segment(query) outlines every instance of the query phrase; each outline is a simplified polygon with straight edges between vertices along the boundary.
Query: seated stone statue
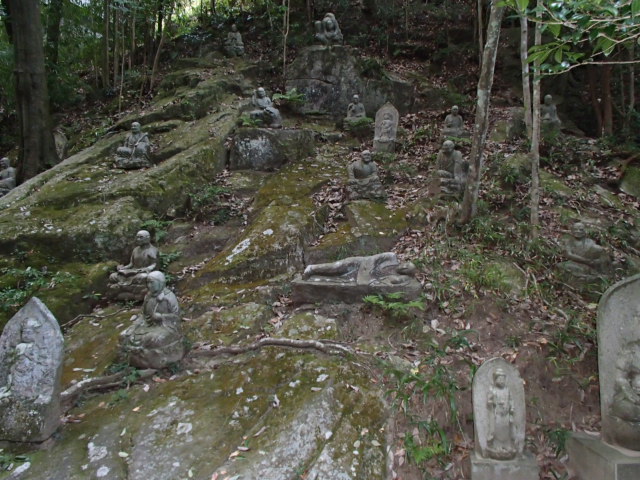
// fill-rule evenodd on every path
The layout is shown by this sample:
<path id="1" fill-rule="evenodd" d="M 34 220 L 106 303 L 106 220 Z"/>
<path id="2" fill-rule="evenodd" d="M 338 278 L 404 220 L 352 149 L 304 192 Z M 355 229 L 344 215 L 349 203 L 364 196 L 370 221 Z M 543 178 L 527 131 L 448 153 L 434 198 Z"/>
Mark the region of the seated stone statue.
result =
<path id="1" fill-rule="evenodd" d="M 131 132 L 127 137 L 123 146 L 117 148 L 115 164 L 116 168 L 131 169 L 147 168 L 152 166 L 149 156 L 150 142 L 147 134 L 142 132 L 140 123 L 134 121 L 131 125 Z"/>
<path id="2" fill-rule="evenodd" d="M 16 168 L 11 167 L 9 159 L 6 157 L 0 158 L 0 197 L 5 195 L 11 190 L 16 187 Z"/>
<path id="3" fill-rule="evenodd" d="M 463 160 L 461 152 L 455 149 L 454 143 L 449 140 L 445 140 L 437 157 L 437 168 L 436 175 L 439 179 L 440 187 L 440 191 L 445 194 L 458 196 L 463 193 L 466 185 L 469 165 L 467 161 Z"/>
<path id="4" fill-rule="evenodd" d="M 617 353 L 615 387 L 608 414 L 612 417 L 613 428 L 609 428 L 609 434 L 616 444 L 632 450 L 638 450 L 640 446 L 640 341 L 635 340 L 627 343 L 621 351 Z"/>
<path id="5" fill-rule="evenodd" d="M 347 111 L 347 115 L 345 120 L 348 122 L 353 122 L 366 117 L 365 107 L 360 101 L 359 97 L 357 94 L 353 96 L 353 101 L 348 106 Z"/>
<path id="6" fill-rule="evenodd" d="M 250 112 L 250 117 L 261 121 L 264 126 L 271 128 L 282 128 L 282 118 L 278 109 L 274 107 L 271 99 L 267 96 L 264 88 L 259 87 L 255 92 L 252 98 L 252 106 L 256 107 L 256 109 Z"/>
<path id="7" fill-rule="evenodd" d="M 469 136 L 464 127 L 464 123 L 463 119 L 459 113 L 459 107 L 455 105 L 451 108 L 451 113 L 446 116 L 442 133 L 446 137 L 465 137 Z"/>
<path id="8" fill-rule="evenodd" d="M 585 226 L 582 222 L 577 222 L 572 226 L 571 233 L 571 237 L 566 240 L 565 245 L 565 254 L 568 260 L 560 264 L 560 268 L 577 279 L 588 281 L 596 280 L 602 278 L 608 274 L 611 268 L 611 260 L 605 248 L 599 245 L 592 240 L 586 237 Z"/>
<path id="9" fill-rule="evenodd" d="M 159 257 L 158 249 L 150 243 L 150 235 L 148 231 L 144 230 L 140 230 L 136 236 L 136 246 L 132 252 L 129 264 L 125 265 L 118 265 L 117 271 L 111 274 L 109 278 L 109 287 L 111 295 L 117 300 L 130 300 L 139 301 L 143 299 L 146 292 L 146 280 L 149 273 L 157 268 Z"/>
<path id="10" fill-rule="evenodd" d="M 224 50 L 227 56 L 231 57 L 240 56 L 244 55 L 244 46 L 241 34 L 239 33 L 235 24 L 231 25 L 231 31 L 227 35 L 227 37 L 224 43 Z"/>
<path id="11" fill-rule="evenodd" d="M 121 338 L 122 349 L 131 365 L 138 368 L 160 369 L 181 360 L 185 354 L 185 344 L 181 326 L 181 318 L 179 305 L 175 294 L 166 287 L 166 280 L 164 274 L 158 271 L 152 271 L 147 277 L 148 292 L 145 297 L 142 309 L 142 315 L 138 315 L 131 326 L 122 333 Z"/>
<path id="12" fill-rule="evenodd" d="M 376 163 L 372 161 L 372 155 L 370 151 L 366 150 L 361 153 L 361 158 L 351 163 L 348 167 L 348 182 L 347 189 L 350 200 L 363 199 L 386 199 L 386 193 L 382 185 L 378 176 Z"/>
<path id="13" fill-rule="evenodd" d="M 343 43 L 343 36 L 333 13 L 327 13 L 324 17 L 322 21 L 315 21 L 315 39 L 319 41 L 323 45 L 339 45 Z"/>
<path id="14" fill-rule="evenodd" d="M 543 129 L 559 130 L 561 126 L 561 121 L 558 116 L 556 107 L 553 103 L 552 95 L 548 94 L 544 98 L 544 102 L 540 108 L 540 114 L 541 122 Z"/>

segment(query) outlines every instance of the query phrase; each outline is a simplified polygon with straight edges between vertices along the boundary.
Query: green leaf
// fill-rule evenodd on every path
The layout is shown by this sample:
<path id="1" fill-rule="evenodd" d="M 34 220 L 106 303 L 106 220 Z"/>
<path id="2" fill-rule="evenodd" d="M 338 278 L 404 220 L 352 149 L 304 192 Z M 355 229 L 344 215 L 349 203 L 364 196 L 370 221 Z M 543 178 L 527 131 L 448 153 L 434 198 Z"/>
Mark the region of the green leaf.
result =
<path id="1" fill-rule="evenodd" d="M 547 29 L 554 37 L 558 37 L 560 34 L 561 29 L 561 25 L 556 23 L 551 23 L 553 24 L 548 24 L 546 25 Z"/>
<path id="2" fill-rule="evenodd" d="M 562 61 L 563 53 L 562 49 L 557 49 L 554 54 L 554 59 L 557 63 L 561 63 Z"/>
<path id="3" fill-rule="evenodd" d="M 637 16 L 640 11 L 640 0 L 632 0 L 631 7 L 631 13 L 633 17 Z"/>

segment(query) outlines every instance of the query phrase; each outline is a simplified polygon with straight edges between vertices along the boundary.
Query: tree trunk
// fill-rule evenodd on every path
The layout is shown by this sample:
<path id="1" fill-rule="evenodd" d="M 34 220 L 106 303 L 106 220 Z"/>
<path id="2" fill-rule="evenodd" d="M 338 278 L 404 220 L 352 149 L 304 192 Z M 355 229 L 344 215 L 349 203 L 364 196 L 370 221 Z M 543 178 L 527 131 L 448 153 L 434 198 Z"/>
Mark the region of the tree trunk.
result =
<path id="1" fill-rule="evenodd" d="M 531 138 L 532 134 L 532 104 L 530 86 L 529 64 L 527 60 L 528 56 L 528 20 L 525 12 L 520 12 L 521 37 L 520 40 L 520 54 L 522 70 L 522 82 L 523 96 L 524 118 L 528 137 Z"/>
<path id="2" fill-rule="evenodd" d="M 483 56 L 484 37 L 483 6 L 483 0 L 477 0 L 477 12 L 476 10 L 477 18 L 477 23 L 478 45 L 478 59 L 481 65 Z"/>
<path id="3" fill-rule="evenodd" d="M 505 7 L 501 4 L 500 0 L 493 0 L 491 4 L 490 17 L 487 30 L 487 40 L 484 48 L 480 76 L 477 89 L 477 102 L 474 133 L 470 157 L 470 169 L 460 214 L 460 223 L 468 223 L 476 213 L 476 209 L 483 164 L 484 150 L 488 128 L 490 97 L 491 88 L 493 83 L 495 65 L 500 33 L 500 26 Z"/>
<path id="4" fill-rule="evenodd" d="M 530 205 L 530 223 L 531 227 L 530 236 L 531 240 L 538 237 L 540 223 L 539 218 L 540 188 L 539 163 L 539 150 L 541 123 L 540 114 L 541 95 L 540 88 L 540 61 L 536 60 L 534 64 L 533 95 L 532 130 L 530 138 L 531 144 L 530 152 L 531 170 Z M 537 47 L 541 44 L 542 26 L 542 22 L 536 22 L 534 44 Z M 538 0 L 539 7 L 542 0 Z M 541 13 L 537 13 L 538 18 Z"/>
<path id="5" fill-rule="evenodd" d="M 51 126 L 49 107 L 49 100 L 44 60 L 43 35 L 41 21 L 39 0 L 3 0 L 9 16 L 4 21 L 10 23 L 7 29 L 13 44 L 15 57 L 16 98 L 20 132 L 20 150 L 17 174 L 19 182 L 25 181 L 58 162 Z"/>
<path id="6" fill-rule="evenodd" d="M 284 11 L 283 18 L 283 67 L 282 72 L 283 84 L 286 79 L 287 70 L 286 72 L 287 52 L 287 43 L 289 32 L 290 24 L 289 20 L 290 8 L 290 0 L 282 0 L 282 6 Z"/>
<path id="7" fill-rule="evenodd" d="M 51 65 L 57 65 L 58 61 L 60 30 L 63 12 L 63 0 L 51 0 L 49 6 L 48 13 L 46 50 L 47 58 Z"/>
<path id="8" fill-rule="evenodd" d="M 613 104 L 611 90 L 611 75 L 612 69 L 611 65 L 602 65 L 602 99 L 603 121 L 603 133 L 606 135 L 613 135 Z"/>
<path id="9" fill-rule="evenodd" d="M 154 60 L 151 75 L 149 89 L 150 92 L 153 91 L 155 80 L 159 66 L 159 59 L 161 54 L 161 50 L 163 45 L 165 41 L 167 31 L 171 23 L 171 19 L 173 11 L 174 5 L 174 1 L 172 0 L 169 7 L 169 10 L 166 21 L 166 25 L 162 28 L 162 32 Z M 160 24 L 158 27 L 161 28 Z"/>
<path id="10" fill-rule="evenodd" d="M 594 112 L 596 116 L 597 126 L 598 135 L 602 135 L 603 129 L 603 112 L 598 93 L 598 89 L 597 87 L 598 83 L 596 67 L 598 66 L 590 65 L 588 66 L 589 92 L 591 101 Z"/>
<path id="11" fill-rule="evenodd" d="M 104 24 L 103 47 L 102 72 L 103 86 L 105 89 L 109 87 L 110 83 L 110 47 L 109 43 L 110 27 L 110 17 L 109 13 L 110 5 L 110 0 L 104 0 L 104 5 L 103 18 Z"/>

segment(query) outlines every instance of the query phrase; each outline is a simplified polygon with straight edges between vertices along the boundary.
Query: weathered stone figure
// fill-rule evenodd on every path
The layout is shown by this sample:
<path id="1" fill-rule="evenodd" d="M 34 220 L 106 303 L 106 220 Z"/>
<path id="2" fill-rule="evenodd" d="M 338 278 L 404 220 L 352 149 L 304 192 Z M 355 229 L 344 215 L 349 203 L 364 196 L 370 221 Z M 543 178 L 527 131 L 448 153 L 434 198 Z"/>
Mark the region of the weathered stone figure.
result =
<path id="1" fill-rule="evenodd" d="M 152 166 L 149 156 L 149 151 L 150 145 L 148 135 L 142 132 L 140 123 L 134 121 L 131 125 L 131 132 L 127 137 L 123 145 L 117 149 L 115 165 L 117 168 L 128 169 L 133 169 L 146 168 Z"/>
<path id="2" fill-rule="evenodd" d="M 121 336 L 122 348 L 130 364 L 138 368 L 144 368 L 161 369 L 172 363 L 180 361 L 184 357 L 185 351 L 184 338 L 181 327 L 181 318 L 179 305 L 175 294 L 167 288 L 164 273 L 157 271 L 152 271 L 147 277 L 148 292 L 145 297 L 141 315 L 136 318 L 131 326 Z"/>
<path id="3" fill-rule="evenodd" d="M 464 192 L 467 179 L 469 166 L 468 162 L 462 158 L 462 153 L 455 149 L 455 144 L 450 140 L 446 140 L 438 154 L 436 162 L 437 166 L 436 174 L 440 182 L 440 189 L 442 193 L 453 195 L 457 196 Z"/>
<path id="4" fill-rule="evenodd" d="M 60 424 L 61 411 L 60 402 L 61 380 L 64 348 L 62 334 L 56 319 L 44 304 L 34 296 L 6 325 L 0 338 L 0 440 L 23 442 L 39 442 L 48 439 Z"/>
<path id="5" fill-rule="evenodd" d="M 553 103 L 553 99 L 551 95 L 547 94 L 544 98 L 544 103 L 541 105 L 540 110 L 541 121 L 543 128 L 555 130 L 559 130 L 561 126 L 561 122 L 558 116 L 556 107 Z"/>
<path id="6" fill-rule="evenodd" d="M 538 469 L 534 457 L 524 451 L 525 427 L 525 407 L 523 382 L 516 368 L 501 358 L 492 358 L 484 363 L 477 371 L 473 380 L 473 400 L 475 443 L 475 449 L 471 459 L 472 469 L 472 480 L 538 480 Z"/>
<path id="7" fill-rule="evenodd" d="M 16 187 L 16 168 L 11 167 L 9 159 L 6 157 L 0 158 L 0 197 L 5 195 L 11 190 Z"/>
<path id="8" fill-rule="evenodd" d="M 372 159 L 372 155 L 370 151 L 366 150 L 361 153 L 361 158 L 354 161 L 348 166 L 348 183 L 347 188 L 350 200 L 363 199 L 382 199 L 386 198 L 386 193 L 380 181 L 376 164 Z"/>
<path id="9" fill-rule="evenodd" d="M 350 122 L 356 121 L 362 118 L 366 117 L 365 107 L 360 100 L 359 95 L 355 94 L 352 101 L 348 106 L 347 111 L 346 121 L 352 121 Z"/>
<path id="10" fill-rule="evenodd" d="M 240 56 L 244 55 L 244 46 L 241 34 L 239 33 L 235 24 L 232 24 L 230 33 L 228 31 L 227 37 L 224 43 L 224 50 L 227 55 L 231 57 Z"/>
<path id="11" fill-rule="evenodd" d="M 378 110 L 375 119 L 375 132 L 373 146 L 373 150 L 376 152 L 384 152 L 391 153 L 395 151 L 395 142 L 397 133 L 399 114 L 396 108 L 391 103 L 387 103 Z"/>
<path id="12" fill-rule="evenodd" d="M 264 126 L 271 128 L 282 128 L 282 118 L 278 109 L 274 107 L 270 98 L 266 94 L 264 87 L 259 87 L 255 92 L 252 98 L 251 105 L 257 109 L 250 112 L 250 117 L 261 121 Z"/>
<path id="13" fill-rule="evenodd" d="M 636 425 L 638 433 L 640 434 L 640 341 L 635 341 L 628 344 L 620 353 L 620 357 L 616 363 L 616 378 L 615 391 L 611 407 L 611 415 L 618 418 L 623 421 Z"/>
<path id="14" fill-rule="evenodd" d="M 317 21 L 314 23 L 315 27 L 315 39 L 319 41 L 323 45 L 338 45 L 343 43 L 343 36 L 341 32 L 337 21 L 333 13 L 327 13 L 324 17 L 322 21 Z"/>
<path id="15" fill-rule="evenodd" d="M 571 237 L 566 240 L 565 245 L 565 255 L 569 260 L 560 264 L 560 268 L 564 270 L 580 280 L 590 281 L 599 279 L 608 274 L 611 268 L 611 260 L 605 248 L 604 248 L 586 236 L 585 227 L 582 222 L 576 222 L 571 229 Z"/>
<path id="16" fill-rule="evenodd" d="M 138 301 L 144 298 L 146 291 L 146 280 L 148 274 L 157 268 L 159 257 L 159 253 L 157 248 L 151 244 L 150 233 L 144 229 L 137 232 L 135 241 L 137 246 L 133 249 L 129 264 L 125 265 L 118 265 L 117 271 L 111 274 L 109 280 L 109 287 L 114 297 L 119 300 L 134 300 Z"/>
<path id="17" fill-rule="evenodd" d="M 451 113 L 446 116 L 444 124 L 443 133 L 444 136 L 459 137 L 457 138 L 469 136 L 468 135 L 464 128 L 464 123 L 463 119 L 459 113 L 459 107 L 455 104 L 451 109 Z"/>

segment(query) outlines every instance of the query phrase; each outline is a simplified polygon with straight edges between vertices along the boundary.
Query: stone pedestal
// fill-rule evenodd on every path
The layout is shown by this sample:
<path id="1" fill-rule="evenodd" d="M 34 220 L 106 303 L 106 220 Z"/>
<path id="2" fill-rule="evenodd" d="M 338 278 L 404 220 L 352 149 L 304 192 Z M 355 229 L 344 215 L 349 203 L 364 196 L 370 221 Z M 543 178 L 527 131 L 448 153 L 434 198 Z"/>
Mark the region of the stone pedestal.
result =
<path id="1" fill-rule="evenodd" d="M 569 456 L 569 467 L 579 480 L 640 480 L 640 452 L 628 450 L 621 447 L 613 447 L 603 442 L 599 436 L 594 436 L 581 433 L 573 433 L 567 443 L 567 452 Z"/>
<path id="2" fill-rule="evenodd" d="M 395 141 L 391 140 L 392 141 L 382 141 L 374 139 L 373 146 L 373 151 L 377 153 L 395 153 Z"/>
<path id="3" fill-rule="evenodd" d="M 539 476 L 539 469 L 534 456 L 531 453 L 525 452 L 524 456 L 511 460 L 504 461 L 482 458 L 475 451 L 471 455 L 471 480 L 538 480 Z M 602 477 L 603 480 L 609 477 Z"/>
<path id="4" fill-rule="evenodd" d="M 399 285 L 370 285 L 356 284 L 355 282 L 319 281 L 314 279 L 304 280 L 300 278 L 296 278 L 291 282 L 292 290 L 291 296 L 294 304 L 313 303 L 330 303 L 334 302 L 351 303 L 357 303 L 362 302 L 363 297 L 369 295 L 387 295 L 400 292 L 404 294 L 402 301 L 410 301 L 418 298 L 422 290 L 420 283 L 416 280 L 412 278 L 405 284 Z"/>

